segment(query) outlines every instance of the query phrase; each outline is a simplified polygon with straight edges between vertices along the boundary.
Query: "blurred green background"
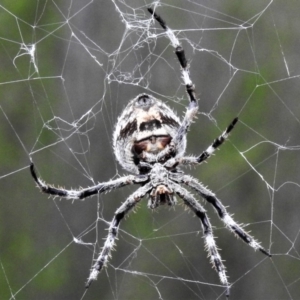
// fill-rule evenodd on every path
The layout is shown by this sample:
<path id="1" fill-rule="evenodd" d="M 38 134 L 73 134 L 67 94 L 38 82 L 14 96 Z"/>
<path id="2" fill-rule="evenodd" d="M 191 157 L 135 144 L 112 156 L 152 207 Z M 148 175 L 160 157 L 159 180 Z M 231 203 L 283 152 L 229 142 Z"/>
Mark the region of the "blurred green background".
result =
<path id="1" fill-rule="evenodd" d="M 180 204 L 173 209 L 162 207 L 154 212 L 148 211 L 145 199 L 136 211 L 122 222 L 117 246 L 107 267 L 86 293 L 84 287 L 91 266 L 103 244 L 108 225 L 116 209 L 136 187 L 131 187 L 82 201 L 69 201 L 49 198 L 38 191 L 29 173 L 30 156 L 34 161 L 40 176 L 47 182 L 68 188 L 85 187 L 127 174 L 116 162 L 112 149 L 112 136 L 117 117 L 130 99 L 141 93 L 149 93 L 166 102 L 182 117 L 187 101 L 174 51 L 159 26 L 151 22 L 145 8 L 153 2 L 136 0 L 120 1 L 1 1 L 0 5 L 0 65 L 0 188 L 1 192 L 0 227 L 0 299 L 216 299 L 225 298 L 216 273 L 211 267 L 204 248 L 200 222 Z M 188 134 L 187 154 L 197 154 L 204 150 L 237 115 L 241 119 L 227 142 L 208 163 L 187 171 L 214 191 L 238 222 L 249 224 L 246 228 L 274 255 L 270 260 L 235 238 L 223 225 L 209 205 L 203 204 L 207 210 L 232 284 L 231 299 L 300 299 L 300 268 L 299 257 L 300 133 L 299 86 L 300 66 L 300 3 L 296 1 L 162 1 L 157 10 L 179 37 L 190 61 L 190 70 L 200 101 L 200 115 Z"/>

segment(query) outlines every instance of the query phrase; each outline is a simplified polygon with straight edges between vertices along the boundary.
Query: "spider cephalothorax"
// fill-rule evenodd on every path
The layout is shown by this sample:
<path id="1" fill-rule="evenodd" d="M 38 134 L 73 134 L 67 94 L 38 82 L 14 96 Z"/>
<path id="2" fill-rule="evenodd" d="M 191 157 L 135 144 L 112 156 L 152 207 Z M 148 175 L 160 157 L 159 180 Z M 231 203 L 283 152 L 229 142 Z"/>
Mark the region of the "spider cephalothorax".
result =
<path id="1" fill-rule="evenodd" d="M 83 199 L 90 196 L 106 192 L 131 184 L 136 184 L 140 186 L 116 211 L 109 228 L 108 235 L 101 252 L 91 270 L 86 286 L 88 288 L 107 262 L 117 236 L 120 222 L 144 197 L 148 197 L 148 207 L 153 209 L 162 204 L 174 205 L 176 202 L 175 195 L 182 199 L 184 204 L 195 213 L 201 222 L 206 246 L 211 261 L 219 276 L 220 281 L 227 289 L 226 295 L 229 296 L 229 285 L 225 268 L 214 239 L 212 227 L 203 207 L 183 185 L 193 190 L 206 201 L 211 204 L 226 227 L 247 244 L 256 250 L 260 250 L 264 255 L 271 256 L 263 247 L 238 224 L 234 221 L 218 198 L 197 180 L 178 169 L 179 165 L 198 165 L 209 158 L 212 154 L 226 139 L 237 122 L 236 117 L 227 128 L 207 149 L 197 156 L 184 156 L 186 145 L 186 134 L 198 110 L 198 106 L 194 86 L 189 76 L 188 64 L 183 49 L 173 31 L 169 29 L 163 19 L 155 13 L 152 9 L 148 9 L 153 16 L 165 31 L 170 40 L 180 64 L 182 76 L 189 99 L 189 103 L 184 117 L 181 121 L 172 110 L 166 104 L 150 95 L 142 94 L 130 101 L 119 118 L 115 130 L 113 138 L 114 151 L 119 162 L 125 169 L 134 173 L 136 175 L 129 175 L 80 190 L 68 190 L 54 187 L 45 183 L 37 177 L 33 163 L 30 165 L 31 173 L 38 187 L 45 193 L 70 199 Z"/>

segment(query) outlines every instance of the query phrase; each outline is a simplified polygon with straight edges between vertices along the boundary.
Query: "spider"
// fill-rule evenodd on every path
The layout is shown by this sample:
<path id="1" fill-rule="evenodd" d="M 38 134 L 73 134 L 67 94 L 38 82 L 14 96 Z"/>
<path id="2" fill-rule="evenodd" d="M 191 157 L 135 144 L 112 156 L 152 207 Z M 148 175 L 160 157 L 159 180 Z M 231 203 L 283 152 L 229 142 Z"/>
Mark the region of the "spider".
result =
<path id="1" fill-rule="evenodd" d="M 170 40 L 181 67 L 181 71 L 189 101 L 185 115 L 182 122 L 177 116 L 165 103 L 148 94 L 141 94 L 130 101 L 118 119 L 113 137 L 113 147 L 117 159 L 124 169 L 135 174 L 126 176 L 90 187 L 77 190 L 69 190 L 54 187 L 44 182 L 37 175 L 32 161 L 30 166 L 31 174 L 41 191 L 48 194 L 69 199 L 83 199 L 93 195 L 112 191 L 112 190 L 132 184 L 136 184 L 140 186 L 116 211 L 110 224 L 107 238 L 99 255 L 91 270 L 86 285 L 86 289 L 91 285 L 107 262 L 116 239 L 120 223 L 127 214 L 146 196 L 148 197 L 148 208 L 154 209 L 161 205 L 166 204 L 172 206 L 176 204 L 175 194 L 182 199 L 185 205 L 194 212 L 201 222 L 206 246 L 212 264 L 219 276 L 220 281 L 226 288 L 226 296 L 229 296 L 229 289 L 230 285 L 227 278 L 226 271 L 213 236 L 213 230 L 205 210 L 189 191 L 182 186 L 183 184 L 193 190 L 213 206 L 219 217 L 224 223 L 227 228 L 243 241 L 256 250 L 260 251 L 271 258 L 271 254 L 267 251 L 239 225 L 234 221 L 216 195 L 205 187 L 196 179 L 184 173 L 177 167 L 187 165 L 199 165 L 210 157 L 217 148 L 222 145 L 237 122 L 238 118 L 234 119 L 226 129 L 207 149 L 197 156 L 184 156 L 186 145 L 186 134 L 198 110 L 198 107 L 194 85 L 189 76 L 189 66 L 184 50 L 176 36 L 163 19 L 150 8 L 147 9 L 163 29 Z"/>

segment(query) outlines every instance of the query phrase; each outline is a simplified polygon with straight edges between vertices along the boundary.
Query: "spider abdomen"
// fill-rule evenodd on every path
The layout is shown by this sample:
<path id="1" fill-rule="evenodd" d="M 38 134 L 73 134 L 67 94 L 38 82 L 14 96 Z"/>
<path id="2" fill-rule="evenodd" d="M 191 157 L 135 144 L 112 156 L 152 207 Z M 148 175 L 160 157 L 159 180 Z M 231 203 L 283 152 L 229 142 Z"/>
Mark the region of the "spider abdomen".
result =
<path id="1" fill-rule="evenodd" d="M 114 132 L 113 141 L 115 153 L 120 164 L 127 170 L 136 173 L 139 171 L 138 166 L 143 157 L 142 153 L 145 152 L 156 155 L 163 150 L 169 145 L 171 141 L 176 135 L 181 124 L 180 120 L 174 111 L 161 101 L 152 96 L 145 94 L 140 94 L 132 100 L 128 104 L 119 118 Z M 186 142 L 185 136 L 180 149 L 180 154 L 184 153 Z"/>
<path id="2" fill-rule="evenodd" d="M 172 138 L 168 135 L 164 136 L 158 136 L 152 135 L 152 136 L 141 141 L 136 141 L 133 146 L 133 152 L 139 155 L 144 151 L 150 153 L 156 154 L 161 151 L 170 143 L 171 139 Z"/>

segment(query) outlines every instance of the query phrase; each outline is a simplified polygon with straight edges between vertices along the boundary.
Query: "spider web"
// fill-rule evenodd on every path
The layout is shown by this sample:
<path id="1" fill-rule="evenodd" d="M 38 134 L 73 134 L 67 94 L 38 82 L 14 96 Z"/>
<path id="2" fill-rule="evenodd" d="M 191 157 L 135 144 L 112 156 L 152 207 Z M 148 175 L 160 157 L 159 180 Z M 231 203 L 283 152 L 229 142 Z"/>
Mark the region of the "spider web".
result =
<path id="1" fill-rule="evenodd" d="M 237 115 L 240 119 L 229 140 L 208 163 L 186 172 L 197 178 L 215 192 L 234 217 L 274 255 L 269 259 L 235 238 L 222 224 L 210 206 L 205 203 L 232 286 L 230 299 L 298 299 L 300 295 L 300 240 L 299 198 L 300 190 L 299 81 L 300 77 L 299 48 L 299 4 L 295 1 L 284 4 L 280 1 L 129 1 L 11 1 L 3 0 L 0 5 L 1 21 L 0 38 L 1 48 L 0 153 L 1 163 L 0 184 L 1 194 L 0 299 L 166 299 L 225 299 L 224 288 L 220 285 L 217 274 L 211 267 L 204 249 L 200 221 L 180 205 L 170 209 L 161 207 L 154 212 L 147 210 L 145 201 L 121 223 L 117 245 L 107 267 L 87 291 L 83 288 L 90 269 L 101 248 L 114 212 L 136 187 L 127 188 L 81 201 L 70 201 L 49 198 L 37 191 L 29 172 L 30 157 L 34 161 L 41 177 L 47 182 L 68 188 L 85 187 L 127 174 L 115 161 L 111 140 L 117 117 L 130 99 L 141 93 L 149 93 L 166 102 L 182 116 L 187 103 L 187 98 L 174 52 L 164 32 L 147 13 L 147 6 L 155 7 L 182 43 L 191 64 L 190 73 L 200 99 L 200 114 L 189 132 L 187 154 L 197 154 L 204 150 Z"/>

